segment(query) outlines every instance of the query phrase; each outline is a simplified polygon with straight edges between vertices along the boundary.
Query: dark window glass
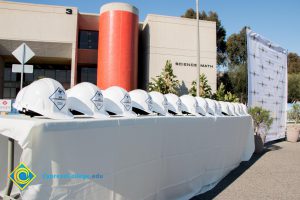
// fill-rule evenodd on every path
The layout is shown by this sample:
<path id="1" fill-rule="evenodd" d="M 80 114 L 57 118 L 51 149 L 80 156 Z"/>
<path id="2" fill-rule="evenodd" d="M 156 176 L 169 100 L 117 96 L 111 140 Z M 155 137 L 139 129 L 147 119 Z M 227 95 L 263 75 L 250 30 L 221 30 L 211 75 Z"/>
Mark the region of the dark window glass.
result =
<path id="1" fill-rule="evenodd" d="M 88 80 L 91 82 L 96 84 L 97 76 L 97 70 L 94 68 L 90 68 L 90 70 L 88 74 Z"/>
<path id="2" fill-rule="evenodd" d="M 81 30 L 80 32 L 79 30 L 78 43 L 78 48 L 81 49 L 98 49 L 98 31 L 93 31 Z"/>
<path id="3" fill-rule="evenodd" d="M 44 74 L 45 76 L 44 69 L 34 69 L 34 80 L 39 80 L 37 79 L 45 78 L 45 77 Z"/>
<path id="4" fill-rule="evenodd" d="M 57 81 L 62 82 L 60 83 L 65 83 L 67 80 L 67 71 L 65 70 L 56 70 L 56 77 Z"/>
<path id="5" fill-rule="evenodd" d="M 10 88 L 10 95 L 11 97 L 15 97 L 16 95 L 16 88 Z"/>
<path id="6" fill-rule="evenodd" d="M 55 79 L 55 70 L 45 70 L 45 77 Z"/>
<path id="7" fill-rule="evenodd" d="M 11 97 L 10 94 L 10 88 L 4 88 L 3 91 L 3 97 L 6 98 L 10 98 Z"/>
<path id="8" fill-rule="evenodd" d="M 34 77 L 33 73 L 25 73 L 25 74 L 24 78 L 26 82 L 33 82 L 34 78 Z"/>
<path id="9" fill-rule="evenodd" d="M 11 81 L 16 81 L 17 79 L 17 73 L 12 73 L 11 71 Z"/>
<path id="10" fill-rule="evenodd" d="M 66 79 L 67 77 L 66 82 L 69 83 L 71 82 L 71 70 L 67 70 L 67 75 Z"/>
<path id="11" fill-rule="evenodd" d="M 96 67 L 80 67 L 78 71 L 79 74 L 78 79 L 79 82 L 89 82 L 95 84 L 96 84 L 97 80 L 97 71 Z"/>
<path id="12" fill-rule="evenodd" d="M 28 85 L 34 81 L 45 77 L 54 79 L 58 81 L 67 89 L 69 88 L 70 84 L 71 69 L 70 65 L 56 65 L 40 64 L 38 65 L 34 65 L 34 70 L 32 74 L 29 74 L 25 73 L 24 76 L 24 83 L 23 85 L 24 87 Z M 5 64 L 4 73 L 4 82 L 3 97 L 11 99 L 15 98 L 19 90 L 20 86 L 20 79 L 21 77 L 19 73 L 13 73 L 11 72 L 12 68 L 12 64 L 11 63 L 7 63 Z"/>
<path id="13" fill-rule="evenodd" d="M 11 69 L 9 68 L 5 68 L 4 71 L 4 81 L 10 81 L 11 77 Z"/>

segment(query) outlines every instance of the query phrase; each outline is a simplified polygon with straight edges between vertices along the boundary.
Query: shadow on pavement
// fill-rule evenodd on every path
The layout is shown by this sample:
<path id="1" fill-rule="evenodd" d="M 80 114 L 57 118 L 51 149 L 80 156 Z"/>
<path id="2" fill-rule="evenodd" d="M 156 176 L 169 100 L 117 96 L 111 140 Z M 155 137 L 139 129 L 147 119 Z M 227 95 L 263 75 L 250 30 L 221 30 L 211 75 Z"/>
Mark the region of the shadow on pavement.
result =
<path id="1" fill-rule="evenodd" d="M 237 168 L 232 171 L 217 184 L 213 189 L 206 192 L 190 199 L 191 200 L 209 200 L 214 198 L 230 185 L 232 183 L 240 176 L 258 160 L 265 154 L 270 151 L 274 151 L 282 149 L 274 143 L 269 143 L 265 145 L 265 147 L 264 151 L 260 154 L 256 154 L 254 153 L 249 161 L 245 161 L 240 164 Z"/>

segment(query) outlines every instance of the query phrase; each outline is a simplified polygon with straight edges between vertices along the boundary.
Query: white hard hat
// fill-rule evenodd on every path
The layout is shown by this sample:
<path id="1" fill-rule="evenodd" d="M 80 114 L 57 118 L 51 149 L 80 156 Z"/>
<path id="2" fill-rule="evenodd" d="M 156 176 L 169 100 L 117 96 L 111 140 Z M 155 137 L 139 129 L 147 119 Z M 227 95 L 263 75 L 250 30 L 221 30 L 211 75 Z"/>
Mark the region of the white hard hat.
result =
<path id="1" fill-rule="evenodd" d="M 240 107 L 239 107 L 238 103 L 234 103 L 236 102 L 232 103 L 234 106 L 234 111 L 236 116 L 240 116 L 241 115 L 240 111 Z"/>
<path id="2" fill-rule="evenodd" d="M 16 99 L 13 105 L 14 108 L 20 112 L 22 112 L 23 109 L 21 105 L 24 94 L 27 88 L 27 86 L 23 88 L 18 92 L 18 93 L 16 97 Z"/>
<path id="3" fill-rule="evenodd" d="M 240 115 L 243 115 L 241 116 L 246 115 L 246 112 L 245 114 L 242 106 L 242 103 L 238 103 Z"/>
<path id="4" fill-rule="evenodd" d="M 202 115 L 205 116 L 207 113 L 207 103 L 204 98 L 200 97 L 195 97 L 198 104 L 199 108 L 198 112 Z"/>
<path id="5" fill-rule="evenodd" d="M 219 102 L 221 106 L 221 110 L 222 114 L 226 115 L 230 115 L 229 108 L 227 102 L 221 101 L 220 101 Z"/>
<path id="6" fill-rule="evenodd" d="M 157 113 L 161 115 L 166 116 L 171 115 L 168 112 L 168 102 L 166 97 L 161 93 L 154 91 L 150 92 L 149 93 L 150 97 L 151 96 L 153 104 L 153 112 Z"/>
<path id="7" fill-rule="evenodd" d="M 241 104 L 244 115 L 249 115 L 248 112 L 247 106 L 245 104 Z"/>
<path id="8" fill-rule="evenodd" d="M 190 95 L 183 95 L 180 97 L 182 104 L 182 111 L 189 114 L 197 116 L 199 116 L 199 111 L 200 109 L 197 101 L 196 98 Z"/>
<path id="9" fill-rule="evenodd" d="M 137 115 L 132 112 L 132 104 L 130 96 L 126 90 L 120 87 L 116 86 L 112 86 L 103 91 L 104 99 L 104 106 L 106 111 L 110 114 L 112 114 L 118 116 L 134 117 Z"/>
<path id="10" fill-rule="evenodd" d="M 168 102 L 168 111 L 173 114 L 178 115 L 182 115 L 182 104 L 181 100 L 177 95 L 170 93 L 164 95 L 166 98 Z"/>
<path id="11" fill-rule="evenodd" d="M 216 115 L 222 116 L 223 115 L 222 112 L 221 103 L 220 105 L 219 101 L 213 100 L 215 104 L 215 107 Z"/>
<path id="12" fill-rule="evenodd" d="M 242 107 L 240 103 L 236 103 L 236 105 L 238 108 L 238 114 L 240 115 L 244 115 L 243 112 L 243 111 Z"/>
<path id="13" fill-rule="evenodd" d="M 82 114 L 90 117 L 99 118 L 107 117 L 108 115 L 105 110 L 104 107 L 104 102 L 103 95 L 100 89 L 95 85 L 91 83 L 85 82 L 78 84 L 70 89 L 66 91 L 67 95 L 67 100 L 68 108 L 72 111 L 78 112 Z"/>
<path id="14" fill-rule="evenodd" d="M 132 109 L 138 113 L 150 114 L 152 113 L 153 105 L 151 96 L 145 91 L 140 89 L 135 89 L 137 90 L 130 91 L 129 94 L 131 98 L 132 104 Z"/>
<path id="15" fill-rule="evenodd" d="M 242 116 L 249 114 L 247 112 L 247 108 L 246 107 L 243 103 L 238 103 L 240 110 L 241 115 L 244 115 Z M 244 106 L 245 106 L 245 110 L 244 111 Z"/>
<path id="16" fill-rule="evenodd" d="M 67 107 L 67 99 L 65 91 L 62 85 L 57 81 L 53 79 L 48 78 L 45 78 L 35 81 L 28 86 L 27 86 L 20 104 L 26 114 L 32 115 L 39 114 L 48 118 L 55 119 L 72 119 L 73 115 L 69 111 Z"/>
<path id="17" fill-rule="evenodd" d="M 207 98 L 205 98 L 205 99 L 207 103 L 207 112 L 212 115 L 215 116 L 216 114 L 216 105 L 214 101 L 214 100 Z"/>
<path id="18" fill-rule="evenodd" d="M 226 102 L 228 106 L 229 115 L 232 116 L 236 116 L 235 109 L 234 105 L 230 102 Z"/>

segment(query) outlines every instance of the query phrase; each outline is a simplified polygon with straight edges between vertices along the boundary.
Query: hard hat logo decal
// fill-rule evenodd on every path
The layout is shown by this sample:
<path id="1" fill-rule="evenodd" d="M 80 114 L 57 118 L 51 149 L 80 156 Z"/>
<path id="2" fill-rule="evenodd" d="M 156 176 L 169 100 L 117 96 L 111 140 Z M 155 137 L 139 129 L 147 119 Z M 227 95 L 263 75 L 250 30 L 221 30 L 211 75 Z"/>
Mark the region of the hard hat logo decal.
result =
<path id="1" fill-rule="evenodd" d="M 181 113 L 182 109 L 182 103 L 180 99 L 178 97 L 178 101 L 176 103 L 178 107 L 178 109 Z"/>
<path id="2" fill-rule="evenodd" d="M 196 112 L 200 112 L 200 107 L 197 101 L 196 100 L 195 106 Z"/>
<path id="3" fill-rule="evenodd" d="M 63 89 L 62 89 L 58 87 L 55 91 L 49 98 L 60 111 L 65 105 L 66 103 L 66 95 Z"/>
<path id="4" fill-rule="evenodd" d="M 151 112 L 153 108 L 153 103 L 152 98 L 150 95 L 146 100 L 147 106 L 148 104 L 148 108 Z"/>
<path id="5" fill-rule="evenodd" d="M 168 109 L 168 102 L 166 97 L 164 95 L 164 101 L 162 102 L 162 106 L 163 105 L 165 110 L 167 111 Z"/>
<path id="6" fill-rule="evenodd" d="M 121 101 L 121 102 L 127 111 L 129 111 L 131 108 L 131 99 L 129 95 L 127 94 L 126 93 L 124 97 Z"/>
<path id="7" fill-rule="evenodd" d="M 97 91 L 91 100 L 94 104 L 96 108 L 100 111 L 103 106 L 103 96 L 101 92 Z"/>

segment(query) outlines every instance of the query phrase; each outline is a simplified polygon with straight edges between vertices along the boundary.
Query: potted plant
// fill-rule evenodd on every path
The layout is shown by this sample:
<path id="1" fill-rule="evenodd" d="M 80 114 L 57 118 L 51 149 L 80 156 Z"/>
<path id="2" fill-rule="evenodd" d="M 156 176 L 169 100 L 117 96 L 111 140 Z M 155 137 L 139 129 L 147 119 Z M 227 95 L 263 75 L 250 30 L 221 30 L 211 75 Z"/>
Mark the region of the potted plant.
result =
<path id="1" fill-rule="evenodd" d="M 253 121 L 254 129 L 255 136 L 254 134 L 255 144 L 255 153 L 259 153 L 263 152 L 266 135 L 273 121 L 273 118 L 270 117 L 270 111 L 266 110 L 261 107 L 254 107 L 249 109 L 249 113 L 252 117 Z"/>
<path id="2" fill-rule="evenodd" d="M 289 119 L 294 121 L 294 124 L 289 124 L 287 127 L 287 141 L 292 142 L 297 142 L 299 138 L 300 128 L 300 123 L 299 125 L 300 119 L 300 104 L 293 104 L 291 111 L 289 111 L 288 116 Z"/>

